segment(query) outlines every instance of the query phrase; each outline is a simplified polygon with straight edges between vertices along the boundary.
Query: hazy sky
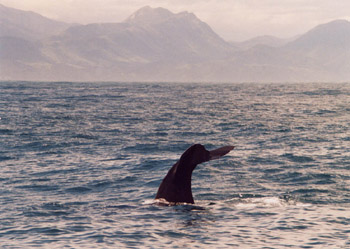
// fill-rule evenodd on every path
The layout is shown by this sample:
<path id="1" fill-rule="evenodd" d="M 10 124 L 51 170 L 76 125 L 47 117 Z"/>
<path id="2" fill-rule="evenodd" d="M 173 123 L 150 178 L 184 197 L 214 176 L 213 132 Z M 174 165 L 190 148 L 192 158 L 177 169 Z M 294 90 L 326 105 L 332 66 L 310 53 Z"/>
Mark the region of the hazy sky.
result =
<path id="1" fill-rule="evenodd" d="M 291 37 L 305 32 L 317 25 L 321 23 L 325 23 L 337 19 L 345 19 L 350 20 L 350 0 L 0 0 L 0 3 L 10 7 L 26 10 L 31 10 L 53 19 L 68 22 L 75 22 L 83 24 L 97 22 L 120 22 L 124 20 L 135 11 L 144 6 L 148 5 L 152 7 L 164 7 L 175 13 L 186 11 L 192 12 L 203 21 L 207 23 L 222 37 L 227 40 L 239 41 L 251 38 L 260 35 L 272 35 L 284 38 Z"/>

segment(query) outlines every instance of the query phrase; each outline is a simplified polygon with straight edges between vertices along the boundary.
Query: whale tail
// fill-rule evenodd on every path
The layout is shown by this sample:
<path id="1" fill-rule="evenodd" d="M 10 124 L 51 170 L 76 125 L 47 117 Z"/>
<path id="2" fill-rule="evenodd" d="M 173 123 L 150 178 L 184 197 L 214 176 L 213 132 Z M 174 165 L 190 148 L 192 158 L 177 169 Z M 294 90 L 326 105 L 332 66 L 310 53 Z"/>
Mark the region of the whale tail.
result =
<path id="1" fill-rule="evenodd" d="M 156 199 L 163 199 L 169 202 L 174 203 L 194 203 L 191 188 L 191 180 L 192 172 L 198 164 L 208 161 L 217 159 L 225 155 L 231 151 L 235 146 L 226 146 L 210 151 L 206 150 L 204 146 L 199 144 L 193 145 L 184 152 L 177 163 L 174 164 L 165 177 L 159 186 L 158 191 L 156 195 Z"/>
<path id="2" fill-rule="evenodd" d="M 210 157 L 209 161 L 210 160 L 212 160 L 217 159 L 225 155 L 235 148 L 234 146 L 226 146 L 213 150 L 209 151 Z"/>

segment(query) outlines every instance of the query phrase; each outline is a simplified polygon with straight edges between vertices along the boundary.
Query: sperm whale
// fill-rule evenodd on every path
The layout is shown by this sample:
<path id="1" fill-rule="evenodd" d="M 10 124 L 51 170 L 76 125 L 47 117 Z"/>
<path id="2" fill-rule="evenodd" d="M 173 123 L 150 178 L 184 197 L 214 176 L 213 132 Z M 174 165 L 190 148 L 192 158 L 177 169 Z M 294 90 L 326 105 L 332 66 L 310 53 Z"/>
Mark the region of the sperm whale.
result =
<path id="1" fill-rule="evenodd" d="M 198 164 L 212 160 L 217 159 L 225 155 L 235 148 L 232 146 L 226 146 L 210 151 L 206 150 L 204 146 L 200 144 L 194 144 L 185 151 L 180 158 L 179 161 L 174 164 L 168 172 L 164 179 L 162 181 L 157 192 L 155 199 L 164 199 L 168 202 L 173 203 L 195 203 L 192 195 L 191 184 L 192 173 Z"/>

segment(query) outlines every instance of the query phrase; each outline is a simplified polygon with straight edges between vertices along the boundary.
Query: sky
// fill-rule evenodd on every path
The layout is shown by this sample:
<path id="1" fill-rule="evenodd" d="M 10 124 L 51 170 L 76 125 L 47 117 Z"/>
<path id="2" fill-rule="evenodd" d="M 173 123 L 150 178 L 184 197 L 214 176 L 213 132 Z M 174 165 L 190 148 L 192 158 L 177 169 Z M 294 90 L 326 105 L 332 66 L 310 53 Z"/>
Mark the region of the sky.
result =
<path id="1" fill-rule="evenodd" d="M 122 22 L 133 13 L 142 7 L 146 6 L 166 8 L 175 13 L 186 11 L 194 13 L 198 18 L 210 25 L 212 29 L 227 41 L 243 41 L 257 36 L 266 35 L 271 35 L 282 38 L 290 38 L 304 33 L 317 25 L 338 19 L 345 19 L 350 21 L 350 0 L 189 0 L 71 0 L 0 0 L 0 3 L 8 7 L 33 11 L 49 18 L 61 21 L 85 24 L 100 22 Z"/>

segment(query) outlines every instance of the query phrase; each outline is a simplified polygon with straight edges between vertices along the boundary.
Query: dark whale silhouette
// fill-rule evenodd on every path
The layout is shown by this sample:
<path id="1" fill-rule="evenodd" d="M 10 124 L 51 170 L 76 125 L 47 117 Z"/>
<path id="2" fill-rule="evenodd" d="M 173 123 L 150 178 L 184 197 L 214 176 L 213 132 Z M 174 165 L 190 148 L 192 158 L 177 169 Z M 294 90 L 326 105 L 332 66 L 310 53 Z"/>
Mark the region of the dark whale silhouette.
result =
<path id="1" fill-rule="evenodd" d="M 191 179 L 192 173 L 198 164 L 211 160 L 219 158 L 223 156 L 232 150 L 235 146 L 226 146 L 210 151 L 206 150 L 204 146 L 200 144 L 193 145 L 184 152 L 178 162 L 172 166 L 165 177 L 160 185 L 155 199 L 164 199 L 168 202 L 173 203 L 194 203 L 191 187 Z"/>

